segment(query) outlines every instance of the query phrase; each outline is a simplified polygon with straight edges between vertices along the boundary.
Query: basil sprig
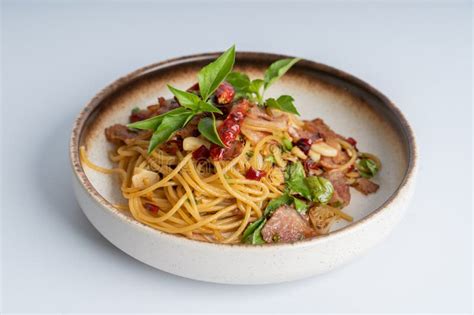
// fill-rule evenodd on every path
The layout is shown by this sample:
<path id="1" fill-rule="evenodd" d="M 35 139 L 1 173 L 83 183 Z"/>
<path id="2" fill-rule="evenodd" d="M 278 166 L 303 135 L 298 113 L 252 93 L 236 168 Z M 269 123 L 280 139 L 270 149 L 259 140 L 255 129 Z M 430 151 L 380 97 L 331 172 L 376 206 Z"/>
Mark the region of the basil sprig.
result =
<path id="1" fill-rule="evenodd" d="M 283 95 L 276 99 L 270 98 L 264 101 L 264 93 L 270 86 L 280 78 L 296 63 L 301 59 L 297 58 L 288 58 L 279 60 L 271 64 L 269 68 L 265 72 L 263 80 L 259 79 L 251 80 L 246 74 L 235 72 L 230 73 L 226 79 L 226 81 L 233 85 L 236 92 L 236 97 L 246 97 L 260 105 L 265 105 L 268 107 L 275 108 L 287 112 L 299 115 L 299 113 L 293 104 L 294 100 L 290 95 Z"/>
<path id="2" fill-rule="evenodd" d="M 182 128 L 197 115 L 205 113 L 211 113 L 212 118 L 208 117 L 201 118 L 198 128 L 202 135 L 210 141 L 220 146 L 224 146 L 217 131 L 214 113 L 223 114 L 220 110 L 208 101 L 209 97 L 211 96 L 232 70 L 235 60 L 235 46 L 232 46 L 217 59 L 200 70 L 198 76 L 200 95 L 198 95 L 178 89 L 169 85 L 168 88 L 178 100 L 180 107 L 155 117 L 133 123 L 127 125 L 128 128 L 153 130 L 153 134 L 148 147 L 148 155 L 159 145 L 170 139 L 178 130 Z"/>

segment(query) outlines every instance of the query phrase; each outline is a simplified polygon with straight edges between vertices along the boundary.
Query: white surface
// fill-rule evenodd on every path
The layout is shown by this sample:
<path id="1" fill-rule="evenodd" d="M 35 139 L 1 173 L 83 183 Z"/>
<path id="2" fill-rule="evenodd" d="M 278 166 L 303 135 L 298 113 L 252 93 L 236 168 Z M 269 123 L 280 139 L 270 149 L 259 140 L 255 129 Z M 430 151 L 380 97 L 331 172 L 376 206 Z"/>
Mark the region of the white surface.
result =
<path id="1" fill-rule="evenodd" d="M 68 5 L 3 2 L 2 23 L 2 200 L 2 288 L 3 312 L 61 312 L 232 311 L 409 312 L 469 312 L 471 308 L 472 253 L 471 110 L 471 4 L 467 2 L 437 4 L 428 2 L 414 4 L 299 3 L 191 4 L 130 3 L 108 2 L 101 4 L 88 3 Z M 421 157 L 417 192 L 405 218 L 387 241 L 350 265 L 325 275 L 292 283 L 254 287 L 218 285 L 188 280 L 163 273 L 136 261 L 112 246 L 89 224 L 74 200 L 68 168 L 67 145 L 72 120 L 83 105 L 101 88 L 119 76 L 145 64 L 185 54 L 223 49 L 235 42 L 239 50 L 262 50 L 296 55 L 330 64 L 354 74 L 376 86 L 400 106 L 416 131 Z"/>

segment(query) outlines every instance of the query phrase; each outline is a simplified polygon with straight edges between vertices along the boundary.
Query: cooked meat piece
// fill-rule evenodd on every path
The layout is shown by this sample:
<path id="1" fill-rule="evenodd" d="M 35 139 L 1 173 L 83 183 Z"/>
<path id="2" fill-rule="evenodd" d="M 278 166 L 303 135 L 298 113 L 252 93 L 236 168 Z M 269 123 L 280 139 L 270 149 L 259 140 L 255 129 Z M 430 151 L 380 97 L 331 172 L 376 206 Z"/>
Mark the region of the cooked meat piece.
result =
<path id="1" fill-rule="evenodd" d="M 320 163 L 324 168 L 328 169 L 332 169 L 337 168 L 342 165 L 349 161 L 350 158 L 348 154 L 344 151 L 338 151 L 338 152 L 337 156 L 333 157 L 322 157 L 320 161 Z"/>
<path id="2" fill-rule="evenodd" d="M 247 116 L 248 117 L 254 119 L 263 119 L 269 121 L 271 121 L 273 118 L 260 106 L 251 106 L 248 111 Z"/>
<path id="3" fill-rule="evenodd" d="M 351 186 L 353 187 L 357 190 L 365 195 L 369 194 L 374 193 L 378 190 L 379 186 L 379 185 L 365 178 L 360 178 L 356 180 L 356 182 Z"/>
<path id="4" fill-rule="evenodd" d="M 198 124 L 202 116 L 200 115 L 196 115 L 198 116 L 193 117 L 189 123 L 183 128 L 179 130 L 175 133 L 175 136 L 178 136 L 184 138 L 182 139 L 192 136 L 196 137 L 200 135 L 200 133 L 198 130 Z"/>
<path id="5" fill-rule="evenodd" d="M 158 100 L 158 104 L 148 106 L 146 109 L 139 110 L 131 114 L 129 119 L 131 123 L 143 120 L 162 114 L 180 106 L 174 99 L 166 100 L 161 96 Z"/>
<path id="6" fill-rule="evenodd" d="M 182 137 L 178 136 L 174 136 L 173 139 L 170 140 L 162 144 L 161 144 L 159 148 L 165 152 L 172 155 L 176 155 L 177 152 L 183 150 L 183 141 Z"/>
<path id="7" fill-rule="evenodd" d="M 293 208 L 286 205 L 277 208 L 271 217 L 266 223 L 261 232 L 263 238 L 267 243 L 280 242 L 285 243 L 294 242 L 305 238 L 314 236 L 315 232 L 304 218 Z"/>
<path id="8" fill-rule="evenodd" d="M 109 127 L 105 129 L 105 135 L 108 141 L 117 144 L 123 143 L 127 140 L 136 139 L 146 139 L 151 136 L 151 132 L 146 130 L 135 130 L 129 129 L 124 125 L 118 124 Z"/>
<path id="9" fill-rule="evenodd" d="M 232 142 L 228 147 L 224 148 L 220 147 L 216 145 L 211 145 L 210 153 L 212 158 L 216 160 L 231 160 L 240 154 L 244 146 L 244 142 L 243 142 L 239 140 Z"/>
<path id="10" fill-rule="evenodd" d="M 334 188 L 334 192 L 329 204 L 333 205 L 341 203 L 344 207 L 349 204 L 351 198 L 350 194 L 349 185 L 346 184 L 345 176 L 342 172 L 338 171 L 332 171 L 327 173 L 324 177 L 328 179 L 332 184 Z"/>
<path id="11" fill-rule="evenodd" d="M 345 138 L 341 136 L 336 133 L 327 125 L 324 122 L 321 118 L 317 118 L 311 121 L 305 121 L 305 123 L 303 129 L 310 132 L 311 134 L 315 135 L 319 135 L 319 137 L 323 137 L 326 142 L 330 140 L 332 140 L 338 138 L 344 139 Z"/>

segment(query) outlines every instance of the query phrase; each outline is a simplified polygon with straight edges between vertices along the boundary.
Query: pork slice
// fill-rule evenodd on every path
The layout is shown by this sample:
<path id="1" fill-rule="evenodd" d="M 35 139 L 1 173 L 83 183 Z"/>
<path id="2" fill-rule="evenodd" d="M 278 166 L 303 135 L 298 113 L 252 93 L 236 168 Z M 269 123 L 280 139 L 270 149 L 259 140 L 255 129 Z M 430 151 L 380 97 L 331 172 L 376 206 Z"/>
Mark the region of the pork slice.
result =
<path id="1" fill-rule="evenodd" d="M 337 171 L 332 171 L 325 174 L 324 177 L 330 181 L 333 186 L 334 190 L 333 196 L 329 202 L 330 205 L 342 204 L 342 206 L 347 206 L 350 202 L 351 197 L 349 187 L 349 185 L 347 185 L 344 173 Z"/>
<path id="2" fill-rule="evenodd" d="M 315 231 L 311 227 L 307 221 L 293 208 L 286 205 L 284 205 L 275 210 L 275 211 L 263 228 L 261 232 L 263 239 L 268 243 L 272 243 L 276 242 L 287 243 L 298 241 L 315 235 Z"/>
<path id="3" fill-rule="evenodd" d="M 374 193 L 379 189 L 379 185 L 365 178 L 358 178 L 352 186 L 357 190 L 365 195 L 369 194 Z"/>
<path id="4" fill-rule="evenodd" d="M 176 108 L 180 105 L 173 99 L 167 100 L 162 97 L 158 98 L 158 104 L 149 105 L 147 108 L 132 112 L 129 118 L 131 123 L 144 120 L 164 113 Z"/>
<path id="5" fill-rule="evenodd" d="M 105 135 L 108 141 L 117 144 L 125 143 L 126 140 L 139 139 L 146 139 L 151 136 L 151 132 L 147 130 L 133 130 L 128 128 L 124 125 L 119 124 L 115 124 L 105 129 Z"/>
<path id="6" fill-rule="evenodd" d="M 350 160 L 349 156 L 345 151 L 339 150 L 337 156 L 333 157 L 322 157 L 320 161 L 321 166 L 322 166 L 327 169 L 334 169 L 339 167 L 344 164 Z"/>
<path id="7" fill-rule="evenodd" d="M 338 138 L 344 139 L 343 137 L 333 131 L 322 119 L 318 118 L 315 119 L 311 121 L 305 121 L 304 124 L 305 122 L 303 129 L 317 139 L 321 136 L 326 142 Z"/>

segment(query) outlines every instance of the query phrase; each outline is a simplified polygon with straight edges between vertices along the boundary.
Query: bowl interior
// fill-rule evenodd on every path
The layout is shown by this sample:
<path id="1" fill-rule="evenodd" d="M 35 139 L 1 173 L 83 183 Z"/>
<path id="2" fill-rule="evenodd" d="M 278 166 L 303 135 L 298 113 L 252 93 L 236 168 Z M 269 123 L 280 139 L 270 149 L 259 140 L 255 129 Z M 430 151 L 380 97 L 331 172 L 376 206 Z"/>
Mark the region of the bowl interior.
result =
<path id="1" fill-rule="evenodd" d="M 410 147 L 409 134 L 399 113 L 385 97 L 364 83 L 344 73 L 326 66 L 302 60 L 266 92 L 267 97 L 287 94 L 294 97 L 296 106 L 304 119 L 322 118 L 335 132 L 357 139 L 359 151 L 371 152 L 382 160 L 382 171 L 373 179 L 381 186 L 377 193 L 365 196 L 351 188 L 352 201 L 344 211 L 353 216 L 356 222 L 380 207 L 395 193 L 403 181 L 408 171 L 410 155 Z M 195 83 L 197 71 L 217 56 L 213 54 L 182 58 L 148 67 L 121 79 L 104 90 L 85 109 L 89 110 L 80 131 L 79 143 L 86 145 L 89 157 L 94 163 L 106 167 L 113 167 L 108 158 L 108 151 L 114 147 L 105 140 L 104 128 L 116 123 L 126 123 L 131 110 L 135 107 L 143 107 L 155 103 L 160 96 L 167 98 L 171 97 L 167 84 L 184 89 Z M 117 176 L 104 175 L 84 166 L 85 173 L 92 187 L 106 200 L 111 204 L 122 204 L 126 201 L 121 196 Z M 254 53 L 240 53 L 237 57 L 235 69 L 247 73 L 252 78 L 261 78 L 268 65 L 282 56 Z M 348 223 L 342 220 L 333 226 L 333 231 L 346 227 Z"/>

